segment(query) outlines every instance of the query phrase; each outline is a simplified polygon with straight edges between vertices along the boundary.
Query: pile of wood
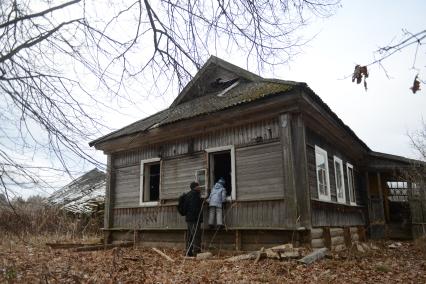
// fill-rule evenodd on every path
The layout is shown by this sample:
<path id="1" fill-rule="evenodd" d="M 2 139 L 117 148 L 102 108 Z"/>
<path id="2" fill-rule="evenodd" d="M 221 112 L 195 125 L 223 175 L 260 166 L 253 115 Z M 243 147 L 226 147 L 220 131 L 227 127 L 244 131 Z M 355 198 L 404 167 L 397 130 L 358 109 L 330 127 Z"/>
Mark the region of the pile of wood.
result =
<path id="1" fill-rule="evenodd" d="M 224 261 L 233 262 L 244 260 L 254 259 L 256 264 L 260 259 L 266 258 L 279 259 L 279 260 L 284 259 L 290 259 L 299 258 L 301 255 L 301 248 L 296 248 L 291 244 L 285 244 L 283 245 L 277 246 L 270 248 L 266 249 L 262 248 L 261 250 L 248 253 L 228 258 Z"/>
<path id="2" fill-rule="evenodd" d="M 255 264 L 260 261 L 258 260 L 265 258 L 269 258 L 281 260 L 296 259 L 300 263 L 307 265 L 325 257 L 329 252 L 328 248 L 323 248 L 317 249 L 305 256 L 301 258 L 302 254 L 302 248 L 296 248 L 291 244 L 286 244 L 266 249 L 262 248 L 261 250 L 252 252 L 249 253 L 231 257 L 224 260 L 230 262 L 234 262 L 244 260 L 254 259 Z"/>

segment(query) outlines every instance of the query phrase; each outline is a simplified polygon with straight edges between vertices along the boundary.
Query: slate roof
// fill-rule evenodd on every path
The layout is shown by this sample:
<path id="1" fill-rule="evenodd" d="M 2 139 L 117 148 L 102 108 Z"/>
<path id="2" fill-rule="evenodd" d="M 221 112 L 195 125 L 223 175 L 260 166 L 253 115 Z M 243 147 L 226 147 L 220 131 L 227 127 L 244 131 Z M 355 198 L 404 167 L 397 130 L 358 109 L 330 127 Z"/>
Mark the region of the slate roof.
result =
<path id="1" fill-rule="evenodd" d="M 62 209 L 74 213 L 88 213 L 92 212 L 93 208 L 98 206 L 100 204 L 104 203 L 106 184 L 106 174 L 103 172 L 95 168 L 78 178 L 74 180 L 48 197 L 47 202 L 48 204 L 58 206 Z"/>
<path id="2" fill-rule="evenodd" d="M 278 94 L 282 94 L 291 90 L 300 83 L 287 81 L 279 82 L 275 80 L 262 79 L 254 82 L 244 80 L 221 96 L 217 96 L 221 91 L 216 92 L 196 98 L 187 102 L 172 106 L 151 116 L 136 122 L 91 142 L 90 146 L 112 139 L 148 130 L 148 129 L 168 124 L 206 114 L 212 113 L 232 107 L 250 102 Z"/>
<path id="3" fill-rule="evenodd" d="M 367 145 L 355 134 L 351 128 L 344 123 L 314 91 L 310 89 L 306 83 L 273 79 L 266 79 L 216 57 L 212 56 L 176 98 L 169 108 L 127 126 L 97 139 L 89 143 L 90 147 L 106 141 L 146 131 L 153 128 L 202 115 L 213 113 L 239 105 L 251 102 L 276 95 L 283 95 L 293 89 L 299 87 L 304 89 L 308 95 L 326 111 L 368 151 L 371 151 Z M 234 87 L 226 91 L 224 95 L 218 96 L 223 90 L 207 94 L 203 94 L 185 102 L 185 96 L 194 91 L 195 86 L 204 80 L 212 66 L 232 72 L 240 77 L 238 84 Z"/>

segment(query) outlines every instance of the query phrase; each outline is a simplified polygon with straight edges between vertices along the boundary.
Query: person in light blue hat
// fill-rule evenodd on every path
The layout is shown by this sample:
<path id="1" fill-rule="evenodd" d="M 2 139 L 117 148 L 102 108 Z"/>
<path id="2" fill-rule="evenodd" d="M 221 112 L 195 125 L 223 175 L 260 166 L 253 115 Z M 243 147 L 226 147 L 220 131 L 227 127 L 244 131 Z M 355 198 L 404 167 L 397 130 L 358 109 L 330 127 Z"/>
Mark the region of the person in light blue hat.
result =
<path id="1" fill-rule="evenodd" d="M 221 177 L 214 186 L 207 200 L 209 203 L 209 227 L 214 229 L 215 223 L 219 228 L 223 227 L 223 213 L 222 204 L 226 201 L 226 197 L 225 180 Z"/>

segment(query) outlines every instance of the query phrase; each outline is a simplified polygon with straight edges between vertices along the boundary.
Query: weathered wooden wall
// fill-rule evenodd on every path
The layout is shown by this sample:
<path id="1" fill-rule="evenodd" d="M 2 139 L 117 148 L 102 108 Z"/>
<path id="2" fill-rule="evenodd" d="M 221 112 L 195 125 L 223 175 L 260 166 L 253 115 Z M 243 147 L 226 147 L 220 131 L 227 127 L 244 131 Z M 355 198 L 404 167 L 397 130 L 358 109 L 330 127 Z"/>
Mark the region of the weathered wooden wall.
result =
<path id="1" fill-rule="evenodd" d="M 195 179 L 195 174 L 196 170 L 203 169 L 207 169 L 207 161 L 205 153 L 196 153 L 198 154 L 184 156 L 179 158 L 173 158 L 162 161 L 161 176 L 161 182 L 160 199 L 174 199 L 178 198 L 180 194 L 188 189 L 188 185 Z"/>
<path id="2" fill-rule="evenodd" d="M 362 176 L 359 171 L 358 165 L 344 154 L 344 151 L 333 146 L 328 141 L 307 127 L 306 132 L 306 142 L 308 170 L 308 178 L 310 193 L 312 201 L 312 226 L 351 226 L 366 225 L 366 220 L 363 207 L 365 203 L 363 196 L 365 194 L 365 185 Z M 318 201 L 318 193 L 316 172 L 315 149 L 315 145 L 327 151 L 329 174 L 330 184 L 331 202 Z M 337 198 L 334 163 L 334 155 L 343 161 L 346 204 L 337 204 Z M 347 172 L 346 166 L 347 162 L 353 165 L 354 169 L 354 178 L 357 207 L 350 206 Z M 329 203 L 325 206 L 316 206 L 314 205 L 322 203 Z"/>
<path id="3" fill-rule="evenodd" d="M 258 139 L 264 140 L 277 139 L 279 136 L 279 130 L 278 119 L 263 120 L 256 123 L 252 123 L 236 127 L 229 128 L 223 127 L 224 130 L 207 133 L 203 135 L 182 140 L 172 141 L 169 143 L 158 145 L 153 145 L 133 150 L 113 154 L 113 168 L 125 167 L 139 164 L 141 160 L 157 157 L 168 158 L 196 152 L 204 151 L 205 149 L 227 145 L 239 145 L 254 144 Z"/>
<path id="4" fill-rule="evenodd" d="M 312 201 L 312 205 L 311 209 L 312 213 L 312 226 L 315 227 L 327 226 L 328 227 L 336 227 L 359 226 L 364 226 L 366 223 L 366 219 L 364 210 L 362 208 L 353 206 L 349 207 L 345 205 L 330 204 L 326 204 L 323 202 L 316 201 Z"/>
<path id="5" fill-rule="evenodd" d="M 280 229 L 289 228 L 292 224 L 286 224 L 287 209 L 284 200 L 270 200 L 268 201 L 261 201 L 241 202 L 227 203 L 224 212 L 224 221 L 228 229 Z M 114 228 L 125 228 L 142 230 L 145 229 L 186 229 L 185 218 L 177 212 L 176 206 L 172 205 L 170 206 L 140 207 L 136 208 L 117 208 L 113 210 Z M 205 204 L 204 212 L 204 221 L 203 226 L 207 227 L 207 204 Z"/>
<path id="6" fill-rule="evenodd" d="M 135 207 L 139 206 L 140 165 L 140 161 L 143 160 L 157 157 L 161 157 L 162 174 L 160 189 L 160 198 L 164 200 L 167 199 L 175 199 L 183 192 L 187 191 L 189 183 L 195 179 L 195 169 L 203 169 L 207 167 L 207 160 L 204 150 L 208 148 L 218 147 L 228 145 L 235 145 L 236 147 L 248 147 L 239 152 L 243 153 L 249 149 L 248 146 L 259 144 L 255 141 L 267 142 L 268 141 L 276 141 L 279 135 L 279 128 L 277 119 L 270 119 L 261 121 L 238 127 L 230 128 L 183 140 L 175 141 L 166 144 L 149 146 L 139 149 L 124 152 L 116 153 L 112 155 L 113 174 L 115 178 L 113 208 Z M 241 187 L 240 193 L 248 199 L 251 191 L 252 193 L 254 188 L 248 188 L 249 193 L 245 194 L 243 190 L 246 187 Z M 262 173 L 260 172 L 258 177 L 263 178 Z M 264 151 L 268 151 L 266 146 Z M 276 151 L 276 147 L 272 150 Z"/>
<path id="7" fill-rule="evenodd" d="M 283 198 L 284 194 L 282 156 L 282 150 L 281 145 L 278 141 L 274 143 L 270 143 L 254 146 L 238 148 L 236 150 L 236 160 L 237 194 L 237 200 L 261 200 L 277 198 Z"/>
<path id="8" fill-rule="evenodd" d="M 130 207 L 139 205 L 139 197 L 140 175 L 140 165 L 133 165 L 133 166 L 114 169 L 112 173 L 114 175 L 113 196 L 113 207 Z"/>
<path id="9" fill-rule="evenodd" d="M 178 197 L 181 193 L 187 191 L 189 183 L 195 179 L 195 171 L 199 169 L 207 169 L 208 154 L 205 149 L 229 145 L 234 145 L 235 151 L 237 202 L 227 203 L 225 211 L 225 221 L 228 227 L 233 229 L 262 228 L 271 229 L 294 228 L 294 218 L 288 218 L 294 209 L 286 203 L 283 179 L 284 172 L 283 165 L 283 153 L 278 119 L 265 120 L 243 126 L 231 128 L 180 141 L 176 141 L 166 144 L 156 145 L 112 155 L 113 172 L 113 203 L 112 222 L 114 228 L 145 229 L 185 229 L 184 218 L 177 213 L 175 204 Z M 140 160 L 148 159 L 161 156 L 161 168 L 160 205 L 153 207 L 139 207 L 140 167 Z"/>

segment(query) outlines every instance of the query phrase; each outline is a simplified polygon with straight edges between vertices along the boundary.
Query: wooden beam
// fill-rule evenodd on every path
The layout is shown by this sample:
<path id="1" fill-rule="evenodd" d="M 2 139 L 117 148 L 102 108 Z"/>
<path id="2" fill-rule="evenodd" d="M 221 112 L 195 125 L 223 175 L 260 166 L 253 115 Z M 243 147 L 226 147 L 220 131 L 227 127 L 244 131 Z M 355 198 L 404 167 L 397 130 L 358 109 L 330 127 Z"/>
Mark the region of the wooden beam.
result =
<path id="1" fill-rule="evenodd" d="M 241 251 L 242 244 L 241 239 L 241 231 L 239 230 L 235 230 L 235 247 L 236 251 Z"/>
<path id="2" fill-rule="evenodd" d="M 317 250 L 316 250 L 299 260 L 297 261 L 299 262 L 307 265 L 312 263 L 325 257 L 328 251 L 328 249 L 326 248 L 322 248 Z"/>
<path id="3" fill-rule="evenodd" d="M 295 228 L 299 227 L 297 215 L 297 201 L 295 181 L 295 175 L 293 159 L 294 159 L 293 153 L 291 121 L 291 113 L 284 113 L 279 116 L 280 133 L 280 137 L 282 150 L 283 160 L 284 198 L 286 205 L 286 209 L 285 224 L 286 226 Z"/>
<path id="4" fill-rule="evenodd" d="M 105 244 L 107 244 L 111 242 L 111 234 L 108 230 L 112 228 L 113 226 L 113 221 L 112 223 L 113 218 L 112 214 L 113 214 L 113 180 L 114 182 L 113 175 L 114 175 L 112 167 L 113 167 L 112 162 L 112 157 L 111 155 L 107 155 L 107 160 L 106 183 L 105 201 L 104 208 L 104 230 L 105 228 L 104 235 L 105 233 L 104 240 Z"/>
<path id="5" fill-rule="evenodd" d="M 113 248 L 118 247 L 130 247 L 134 245 L 134 243 L 132 242 L 123 242 L 125 243 L 111 244 L 105 244 L 86 246 L 78 247 L 72 250 L 75 252 L 89 251 L 104 250 Z"/>
<path id="6" fill-rule="evenodd" d="M 297 203 L 297 214 L 300 226 L 310 229 L 312 227 L 311 220 L 310 191 L 308 181 L 308 168 L 306 146 L 305 124 L 302 118 L 302 114 L 293 114 L 291 122 L 292 130 L 292 138 L 293 164 L 295 184 L 295 188 Z"/>
<path id="7" fill-rule="evenodd" d="M 323 230 L 323 237 L 325 245 L 327 248 L 331 249 L 332 243 L 331 245 L 331 240 L 330 227 L 324 227 Z"/>
<path id="8" fill-rule="evenodd" d="M 158 249 L 154 247 L 154 248 L 151 249 L 163 257 L 167 260 L 171 262 L 174 262 L 174 259 L 173 259 L 169 256 Z"/>

